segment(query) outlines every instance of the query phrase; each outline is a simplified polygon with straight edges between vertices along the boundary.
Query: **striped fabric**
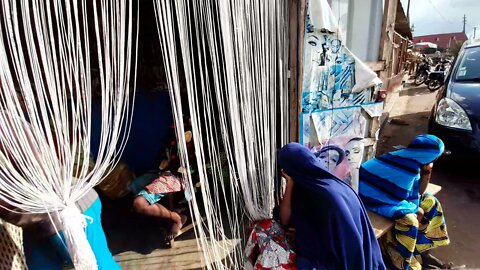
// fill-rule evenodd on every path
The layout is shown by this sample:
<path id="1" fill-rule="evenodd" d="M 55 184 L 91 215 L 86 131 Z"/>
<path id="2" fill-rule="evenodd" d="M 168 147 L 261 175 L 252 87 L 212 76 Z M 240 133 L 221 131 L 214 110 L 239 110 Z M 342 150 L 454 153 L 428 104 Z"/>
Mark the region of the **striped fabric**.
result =
<path id="1" fill-rule="evenodd" d="M 422 167 L 436 160 L 444 151 L 444 145 L 442 141 L 433 135 L 422 135 L 417 137 L 407 148 L 386 154 L 371 160 L 362 165 L 359 172 L 360 179 L 359 194 L 366 208 L 372 211 L 395 221 L 395 226 L 382 240 L 386 242 L 383 246 L 383 250 L 389 257 L 394 266 L 398 269 L 421 269 L 420 263 L 416 260 L 415 255 L 435 247 L 449 244 L 442 208 L 434 196 L 425 194 L 422 198 L 419 193 L 420 175 Z M 417 213 L 420 206 L 424 212 L 424 217 L 420 223 L 417 218 Z"/>
<path id="2" fill-rule="evenodd" d="M 373 159 L 363 164 L 359 171 L 359 194 L 366 208 L 383 216 L 393 219 L 397 219 L 409 214 L 413 214 L 418 211 L 419 203 L 419 185 L 420 173 L 422 166 L 430 163 L 437 159 L 444 151 L 444 143 L 434 135 L 420 135 L 405 149 L 400 150 L 383 155 Z"/>

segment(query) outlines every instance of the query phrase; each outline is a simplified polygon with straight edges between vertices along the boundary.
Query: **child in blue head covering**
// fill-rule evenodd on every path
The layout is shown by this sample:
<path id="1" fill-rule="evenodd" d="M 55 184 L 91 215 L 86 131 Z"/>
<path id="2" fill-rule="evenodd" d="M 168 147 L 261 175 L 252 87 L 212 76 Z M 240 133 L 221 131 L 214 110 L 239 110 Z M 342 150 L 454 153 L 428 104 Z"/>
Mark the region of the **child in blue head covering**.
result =
<path id="1" fill-rule="evenodd" d="M 429 181 L 433 164 L 445 151 L 444 143 L 434 135 L 420 135 L 415 138 L 407 148 L 385 154 L 368 161 L 361 166 L 359 173 L 359 194 L 366 208 L 370 210 L 395 221 L 395 227 L 386 235 L 386 251 L 395 267 L 399 269 L 423 269 L 421 265 L 414 255 L 421 255 L 424 268 L 428 265 L 442 268 L 446 266 L 428 252 L 432 248 L 449 244 L 449 240 L 441 206 L 437 199 L 432 195 L 425 193 Z"/>
<path id="2" fill-rule="evenodd" d="M 379 246 L 365 209 L 358 196 L 353 189 L 328 171 L 309 149 L 297 143 L 289 143 L 278 152 L 278 161 L 283 175 L 287 180 L 287 186 L 284 197 L 280 205 L 280 218 L 283 225 L 292 224 L 296 230 L 295 241 L 298 269 L 358 269 L 381 270 L 385 268 Z"/>

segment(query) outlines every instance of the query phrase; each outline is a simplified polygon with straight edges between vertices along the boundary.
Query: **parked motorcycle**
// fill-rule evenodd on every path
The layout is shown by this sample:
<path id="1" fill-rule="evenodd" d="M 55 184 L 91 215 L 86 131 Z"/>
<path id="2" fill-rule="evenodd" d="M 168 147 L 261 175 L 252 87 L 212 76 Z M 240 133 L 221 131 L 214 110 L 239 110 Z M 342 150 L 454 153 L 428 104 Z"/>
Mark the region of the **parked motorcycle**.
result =
<path id="1" fill-rule="evenodd" d="M 426 83 L 428 86 L 428 80 L 430 72 L 431 67 L 429 63 L 425 61 L 425 62 L 421 64 L 418 68 L 415 79 L 414 83 L 418 86 L 424 83 Z"/>
<path id="2" fill-rule="evenodd" d="M 446 71 L 448 70 L 450 66 L 450 62 L 447 60 L 442 60 L 440 61 L 439 61 L 435 67 L 435 71 Z"/>
<path id="3" fill-rule="evenodd" d="M 428 79 L 429 80 L 428 85 L 428 89 L 433 92 L 440 88 L 440 87 L 444 85 L 445 77 L 445 71 L 441 70 L 442 71 L 435 71 L 430 73 Z"/>

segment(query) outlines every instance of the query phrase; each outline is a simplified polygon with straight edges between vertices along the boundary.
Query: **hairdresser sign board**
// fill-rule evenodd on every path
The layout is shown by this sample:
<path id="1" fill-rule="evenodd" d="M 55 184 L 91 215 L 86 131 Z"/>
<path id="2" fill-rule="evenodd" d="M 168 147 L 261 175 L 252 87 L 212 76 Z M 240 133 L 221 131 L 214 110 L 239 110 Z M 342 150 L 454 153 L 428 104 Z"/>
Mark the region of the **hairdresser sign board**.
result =
<path id="1" fill-rule="evenodd" d="M 326 0 L 313 0 L 308 2 L 304 43 L 302 91 L 300 122 L 300 140 L 302 144 L 306 145 L 329 170 L 358 190 L 358 169 L 364 158 L 365 140 L 367 136 L 369 124 L 372 118 L 380 115 L 383 108 L 383 103 L 374 103 L 375 92 L 382 83 L 375 73 L 371 70 L 346 48 L 332 12 Z"/>

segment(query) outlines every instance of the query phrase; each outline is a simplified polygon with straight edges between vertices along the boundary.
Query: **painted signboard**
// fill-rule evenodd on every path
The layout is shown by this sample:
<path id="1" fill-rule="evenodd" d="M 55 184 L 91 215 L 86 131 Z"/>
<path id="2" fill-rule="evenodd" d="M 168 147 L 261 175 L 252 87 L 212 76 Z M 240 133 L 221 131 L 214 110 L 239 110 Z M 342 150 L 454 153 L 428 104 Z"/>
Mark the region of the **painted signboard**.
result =
<path id="1" fill-rule="evenodd" d="M 375 116 L 379 116 L 384 104 L 374 102 L 375 91 L 379 86 L 381 82 L 371 70 L 351 52 L 345 47 L 342 36 L 335 19 L 326 0 L 310 0 L 307 8 L 306 25 L 304 43 L 302 92 L 300 122 L 300 141 L 310 149 L 326 168 L 357 190 L 358 186 L 358 168 L 364 158 L 364 144 L 369 121 Z"/>

